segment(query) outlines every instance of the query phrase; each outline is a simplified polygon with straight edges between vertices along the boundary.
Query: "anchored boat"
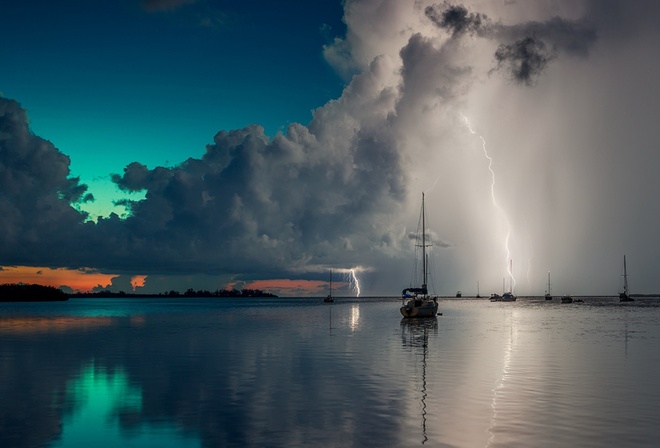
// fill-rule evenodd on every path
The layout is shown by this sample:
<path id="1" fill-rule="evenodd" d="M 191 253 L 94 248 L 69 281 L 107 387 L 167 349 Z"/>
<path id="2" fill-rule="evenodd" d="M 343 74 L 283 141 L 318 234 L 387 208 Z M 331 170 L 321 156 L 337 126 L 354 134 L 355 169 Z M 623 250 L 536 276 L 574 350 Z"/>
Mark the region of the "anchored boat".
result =
<path id="1" fill-rule="evenodd" d="M 334 299 L 332 295 L 332 270 L 330 270 L 329 292 L 329 293 L 324 299 L 325 304 L 326 303 L 330 303 L 334 302 Z"/>
<path id="2" fill-rule="evenodd" d="M 634 301 L 634 299 L 630 297 L 628 286 L 627 271 L 626 261 L 626 257 L 624 254 L 623 265 L 623 291 L 619 294 L 620 302 L 627 302 Z"/>
<path id="3" fill-rule="evenodd" d="M 548 285 L 547 290 L 545 294 L 545 299 L 548 300 L 552 300 L 552 298 L 550 286 L 550 273 L 548 270 Z"/>
<path id="4" fill-rule="evenodd" d="M 438 306 L 437 297 L 428 294 L 427 280 L 428 280 L 426 248 L 431 245 L 426 243 L 424 193 L 422 193 L 421 224 L 421 235 L 419 231 L 417 236 L 418 242 L 421 236 L 421 244 L 416 245 L 422 249 L 422 285 L 419 287 L 411 287 L 407 288 L 402 291 L 402 299 L 405 303 L 400 309 L 401 314 L 405 318 L 435 317 L 437 314 Z"/>

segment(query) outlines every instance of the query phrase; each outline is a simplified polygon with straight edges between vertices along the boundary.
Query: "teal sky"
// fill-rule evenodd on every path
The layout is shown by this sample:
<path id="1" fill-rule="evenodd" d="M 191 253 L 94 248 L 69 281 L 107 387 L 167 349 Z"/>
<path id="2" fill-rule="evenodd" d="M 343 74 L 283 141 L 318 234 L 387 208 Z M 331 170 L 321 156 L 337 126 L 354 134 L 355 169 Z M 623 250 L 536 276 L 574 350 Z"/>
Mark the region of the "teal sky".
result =
<path id="1" fill-rule="evenodd" d="M 110 181 L 110 173 L 121 174 L 126 165 L 137 160 L 149 167 L 177 165 L 190 157 L 200 157 L 218 131 L 237 129 L 253 124 L 262 125 L 271 137 L 295 121 L 306 125 L 312 118 L 311 111 L 341 94 L 343 82 L 322 57 L 323 46 L 345 31 L 340 0 L 306 1 L 156 1 L 122 0 L 110 2 L 26 0 L 3 5 L 0 32 L 0 47 L 3 63 L 0 73 L 0 94 L 15 99 L 27 110 L 32 131 L 51 142 L 71 159 L 71 176 L 78 176 L 97 200 L 81 206 L 93 216 L 107 216 L 110 210 L 123 211 L 112 206 L 112 201 L 124 196 Z"/>

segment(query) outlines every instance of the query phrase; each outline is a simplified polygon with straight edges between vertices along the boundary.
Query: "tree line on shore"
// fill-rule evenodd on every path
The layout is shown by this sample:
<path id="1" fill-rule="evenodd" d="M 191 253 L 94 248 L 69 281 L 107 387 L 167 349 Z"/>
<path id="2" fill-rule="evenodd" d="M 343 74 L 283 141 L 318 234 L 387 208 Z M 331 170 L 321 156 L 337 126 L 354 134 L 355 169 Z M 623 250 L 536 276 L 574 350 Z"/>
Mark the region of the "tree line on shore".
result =
<path id="1" fill-rule="evenodd" d="M 50 286 L 46 286 L 35 284 L 30 284 L 17 283 L 13 284 L 4 284 L 0 285 L 0 302 L 13 301 L 65 301 L 70 297 L 64 292 L 61 289 Z"/>
<path id="2" fill-rule="evenodd" d="M 147 293 L 127 293 L 123 291 L 117 292 L 113 292 L 106 290 L 93 292 L 77 293 L 68 294 L 73 298 L 90 298 L 97 297 L 101 298 L 116 297 L 147 297 L 151 298 L 184 297 L 201 298 L 218 297 L 222 298 L 239 297 L 277 297 L 279 296 L 257 289 L 228 289 L 211 291 L 207 290 L 195 290 L 190 288 L 183 293 L 173 290 L 167 292 L 151 294 Z"/>
<path id="3" fill-rule="evenodd" d="M 257 289 L 228 289 L 212 291 L 204 290 L 195 290 L 191 288 L 182 293 L 174 290 L 167 292 L 157 294 L 114 292 L 107 290 L 91 292 L 86 292 L 66 293 L 60 289 L 50 286 L 46 286 L 35 284 L 14 283 L 12 284 L 0 284 L 0 301 L 65 301 L 71 298 L 108 298 L 131 297 L 142 298 L 146 297 L 153 298 L 173 298 L 177 297 L 192 298 L 203 298 L 216 297 L 220 298 L 241 297 L 249 298 L 252 297 L 277 297 L 276 295 Z"/>

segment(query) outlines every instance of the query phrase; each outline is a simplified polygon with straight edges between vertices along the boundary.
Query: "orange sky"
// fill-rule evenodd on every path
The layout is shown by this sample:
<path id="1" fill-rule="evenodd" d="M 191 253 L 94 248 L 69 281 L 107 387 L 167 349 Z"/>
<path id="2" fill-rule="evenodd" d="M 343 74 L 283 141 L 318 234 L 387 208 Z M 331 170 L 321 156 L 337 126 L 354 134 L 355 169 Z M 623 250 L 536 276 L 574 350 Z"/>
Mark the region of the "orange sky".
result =
<path id="1" fill-rule="evenodd" d="M 328 282 L 315 280 L 301 280 L 279 279 L 270 279 L 268 280 L 258 280 L 244 285 L 243 288 L 250 289 L 258 289 L 266 292 L 270 292 L 282 296 L 288 297 L 303 296 L 320 296 L 328 294 Z M 235 284 L 228 284 L 227 287 L 229 289 L 233 288 Z M 341 287 L 344 283 L 338 282 L 337 287 Z"/>
<path id="2" fill-rule="evenodd" d="M 0 283 L 16 283 L 37 284 L 56 287 L 67 286 L 75 291 L 87 292 L 99 286 L 105 289 L 110 287 L 113 278 L 117 276 L 116 274 L 103 274 L 90 269 L 73 270 L 62 268 L 33 267 L 21 266 L 5 266 L 0 268 Z M 282 296 L 321 296 L 327 294 L 328 283 L 324 281 L 311 280 L 271 279 L 269 280 L 259 280 L 242 285 L 239 289 L 256 289 Z M 131 284 L 134 289 L 144 286 L 147 275 L 137 275 L 131 278 Z M 229 283 L 224 288 L 231 289 L 238 283 Z M 338 290 L 343 286 L 343 282 L 337 282 L 336 286 Z"/>
<path id="3" fill-rule="evenodd" d="M 111 279 L 117 275 L 103 274 L 90 270 L 73 270 L 62 268 L 55 269 L 43 267 L 11 266 L 3 266 L 0 270 L 0 283 L 15 283 L 22 282 L 28 284 L 38 284 L 48 286 L 59 287 L 64 285 L 69 287 L 76 291 L 86 292 L 99 285 L 104 287 L 111 284 Z"/>

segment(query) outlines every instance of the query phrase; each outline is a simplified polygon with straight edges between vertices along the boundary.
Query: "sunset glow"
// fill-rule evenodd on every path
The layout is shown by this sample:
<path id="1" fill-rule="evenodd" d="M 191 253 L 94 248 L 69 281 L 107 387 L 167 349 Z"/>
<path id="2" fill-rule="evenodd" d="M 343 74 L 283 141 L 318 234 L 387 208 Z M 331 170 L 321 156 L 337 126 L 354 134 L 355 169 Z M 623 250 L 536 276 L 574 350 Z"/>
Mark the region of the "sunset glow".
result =
<path id="1" fill-rule="evenodd" d="M 328 282 L 313 280 L 269 279 L 271 280 L 260 280 L 244 284 L 241 288 L 250 289 L 257 289 L 273 293 L 282 296 L 290 297 L 295 296 L 320 296 L 328 294 Z M 333 288 L 341 289 L 347 285 L 343 282 L 333 283 Z M 236 283 L 226 285 L 228 290 L 234 288 Z"/>
<path id="2" fill-rule="evenodd" d="M 62 268 L 55 269 L 42 267 L 16 266 L 0 267 L 0 283 L 16 283 L 37 284 L 56 287 L 67 286 L 75 291 L 86 292 L 90 291 L 97 286 L 106 287 L 110 285 L 112 280 L 117 275 L 99 273 L 92 270 L 87 270 L 83 269 L 73 270 Z"/>

